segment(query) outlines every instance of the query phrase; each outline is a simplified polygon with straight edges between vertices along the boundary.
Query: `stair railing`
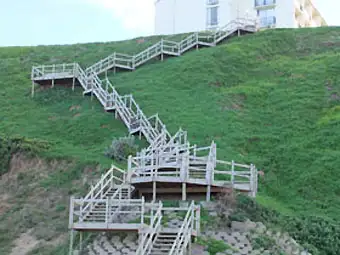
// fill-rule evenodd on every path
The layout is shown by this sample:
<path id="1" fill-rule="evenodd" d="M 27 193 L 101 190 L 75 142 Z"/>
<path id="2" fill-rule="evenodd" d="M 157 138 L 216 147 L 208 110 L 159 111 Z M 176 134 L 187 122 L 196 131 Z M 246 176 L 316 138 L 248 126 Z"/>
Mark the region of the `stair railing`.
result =
<path id="1" fill-rule="evenodd" d="M 88 81 L 88 77 L 85 72 L 77 62 L 76 65 L 74 69 L 74 77 L 76 77 L 81 85 L 85 91 L 89 89 L 90 89 Z"/>
<path id="2" fill-rule="evenodd" d="M 110 170 L 109 170 L 103 175 L 102 175 L 100 180 L 99 180 L 95 186 L 91 186 L 91 189 L 89 193 L 84 197 L 84 201 L 97 199 L 103 199 L 109 190 L 114 187 L 115 181 L 117 181 L 120 183 L 124 183 L 125 181 L 125 176 L 122 177 L 124 178 L 120 178 L 114 175 L 114 170 L 118 172 L 118 168 L 114 166 L 112 166 Z M 83 212 L 84 211 L 86 212 L 92 210 L 93 206 L 93 203 L 86 203 L 84 202 Z"/>
<path id="3" fill-rule="evenodd" d="M 165 53 L 172 53 L 178 55 L 180 54 L 180 43 L 168 40 L 164 40 L 164 39 L 162 40 L 163 44 L 163 48 L 162 52 Z"/>
<path id="4" fill-rule="evenodd" d="M 144 255 L 149 254 L 152 248 L 155 237 L 159 232 L 161 227 L 162 216 L 162 212 L 163 206 L 161 201 L 159 201 L 157 210 L 155 214 L 151 219 L 150 224 L 146 229 L 146 233 L 142 233 L 142 237 L 136 252 L 136 255 Z M 153 208 L 150 209 L 153 210 Z"/>
<path id="5" fill-rule="evenodd" d="M 198 42 L 198 33 L 193 33 L 185 38 L 181 41 L 179 43 L 179 48 L 180 54 L 191 48 L 197 44 Z"/>
<path id="6" fill-rule="evenodd" d="M 151 46 L 150 47 L 134 56 L 135 65 L 133 66 L 137 67 L 149 60 L 162 53 L 162 41 L 159 42 Z"/>
<path id="7" fill-rule="evenodd" d="M 187 246 L 190 241 L 191 243 L 191 237 L 193 233 L 194 228 L 195 210 L 195 205 L 193 201 L 188 209 L 187 213 L 181 227 L 172 246 L 170 252 L 169 250 L 169 255 L 183 255 Z"/>

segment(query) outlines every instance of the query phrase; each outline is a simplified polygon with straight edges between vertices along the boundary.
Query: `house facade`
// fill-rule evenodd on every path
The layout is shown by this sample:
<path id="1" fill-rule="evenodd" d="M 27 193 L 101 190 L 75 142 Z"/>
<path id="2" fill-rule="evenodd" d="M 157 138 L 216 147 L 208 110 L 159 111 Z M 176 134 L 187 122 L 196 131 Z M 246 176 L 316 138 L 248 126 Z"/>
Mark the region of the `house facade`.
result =
<path id="1" fill-rule="evenodd" d="M 287 28 L 310 27 L 326 26 L 327 24 L 325 20 L 320 13 L 315 7 L 312 0 L 157 0 L 155 3 L 156 12 L 155 25 L 155 34 L 173 34 L 190 32 L 216 29 L 237 18 L 244 18 L 257 19 L 260 28 Z"/>

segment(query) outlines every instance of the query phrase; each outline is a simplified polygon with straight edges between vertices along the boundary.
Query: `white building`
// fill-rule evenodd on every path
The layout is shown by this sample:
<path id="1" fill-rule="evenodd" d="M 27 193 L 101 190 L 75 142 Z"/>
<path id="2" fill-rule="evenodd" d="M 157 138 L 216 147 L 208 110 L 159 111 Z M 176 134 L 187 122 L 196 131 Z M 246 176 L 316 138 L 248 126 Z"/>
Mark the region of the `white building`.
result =
<path id="1" fill-rule="evenodd" d="M 325 21 L 313 4 L 312 0 L 157 0 L 155 4 L 156 9 L 155 34 L 173 34 L 214 29 L 224 25 L 238 17 L 243 18 L 252 18 L 257 19 L 261 28 L 275 27 L 282 28 L 314 27 L 327 25 Z"/>

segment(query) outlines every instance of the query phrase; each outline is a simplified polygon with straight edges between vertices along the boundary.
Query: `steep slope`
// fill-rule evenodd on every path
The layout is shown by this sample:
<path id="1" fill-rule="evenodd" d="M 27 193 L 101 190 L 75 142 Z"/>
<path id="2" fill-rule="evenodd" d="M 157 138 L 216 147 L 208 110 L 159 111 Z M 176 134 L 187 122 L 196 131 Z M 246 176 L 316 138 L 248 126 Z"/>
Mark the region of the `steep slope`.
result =
<path id="1" fill-rule="evenodd" d="M 271 197 L 288 209 L 300 213 L 331 216 L 335 218 L 340 209 L 339 204 L 339 172 L 336 167 L 339 163 L 339 138 L 337 130 L 339 122 L 339 77 L 340 59 L 336 51 L 340 48 L 340 30 L 333 28 L 321 28 L 319 29 L 284 30 L 268 31 L 234 40 L 233 43 L 190 53 L 179 58 L 170 59 L 162 64 L 149 65 L 132 73 L 125 73 L 110 77 L 118 90 L 127 93 L 133 92 L 141 106 L 147 113 L 158 111 L 169 128 L 174 130 L 180 125 L 187 129 L 191 142 L 203 144 L 214 138 L 217 143 L 219 156 L 223 158 L 235 158 L 242 161 L 254 162 L 266 173 L 260 188 L 262 195 L 259 199 L 265 203 L 271 203 Z"/>
<path id="2" fill-rule="evenodd" d="M 219 158 L 231 158 L 244 162 L 253 162 L 266 174 L 261 178 L 260 191 L 257 200 L 262 204 L 286 214 L 298 217 L 314 215 L 338 225 L 337 215 L 340 211 L 340 186 L 338 166 L 340 162 L 340 147 L 338 134 L 340 101 L 339 68 L 340 30 L 336 28 L 265 31 L 257 34 L 234 39 L 230 43 L 213 48 L 190 52 L 179 58 L 172 58 L 146 65 L 133 72 L 118 73 L 115 77 L 111 72 L 109 77 L 120 93 L 132 93 L 146 114 L 158 113 L 172 133 L 180 126 L 187 129 L 191 143 L 209 144 L 213 138 L 217 142 Z M 114 119 L 112 114 L 104 113 L 98 102 L 81 96 L 80 89 L 73 93 L 68 87 L 39 91 L 34 99 L 30 99 L 30 84 L 29 75 L 32 64 L 78 62 L 85 67 L 115 51 L 132 54 L 160 39 L 153 37 L 145 40 L 134 40 L 114 43 L 61 46 L 20 47 L 0 48 L 0 136 L 22 136 L 46 141 L 50 148 L 40 153 L 41 157 L 64 159 L 77 162 L 77 166 L 65 164 L 51 171 L 45 171 L 41 178 L 39 172 L 31 178 L 31 182 L 48 194 L 49 189 L 58 190 L 63 194 L 57 206 L 67 208 L 68 195 L 76 192 L 72 187 L 72 182 L 84 173 L 84 164 L 107 166 L 111 162 L 103 156 L 103 151 L 113 137 L 123 136 L 128 132 L 121 122 Z M 8 225 L 4 224 L 11 213 L 22 212 L 19 206 L 0 216 L 0 242 L 2 247 L 14 239 L 6 238 L 6 228 L 14 226 L 17 222 Z M 313 242 L 321 249 L 328 245 Z M 63 211 L 53 217 L 65 217 Z M 25 201 L 25 196 L 20 192 L 21 201 Z M 14 238 L 25 226 L 15 232 Z M 324 254 L 336 254 L 324 250 Z M 43 216 L 42 222 L 48 222 Z M 18 195 L 13 195 L 14 202 Z"/>

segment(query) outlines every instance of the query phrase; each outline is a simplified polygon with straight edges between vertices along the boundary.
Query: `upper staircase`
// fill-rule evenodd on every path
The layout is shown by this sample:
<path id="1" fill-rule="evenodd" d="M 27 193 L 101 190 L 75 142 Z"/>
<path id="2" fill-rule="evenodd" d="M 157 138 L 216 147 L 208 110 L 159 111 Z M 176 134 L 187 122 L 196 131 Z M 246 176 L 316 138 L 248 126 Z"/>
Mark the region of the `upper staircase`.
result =
<path id="1" fill-rule="evenodd" d="M 33 66 L 31 75 L 32 83 L 32 95 L 34 95 L 34 83 L 45 84 L 50 81 L 53 88 L 55 81 L 62 82 L 72 81 L 73 89 L 77 81 L 84 90 L 84 94 L 88 94 L 95 95 L 106 111 L 115 110 L 115 116 L 120 118 L 128 128 L 130 134 L 139 133 L 144 135 L 151 147 L 148 152 L 153 148 L 165 145 L 172 138 L 166 127 L 157 114 L 149 117 L 144 114 L 134 99 L 132 95 L 120 95 L 107 78 L 101 80 L 98 75 L 111 69 L 119 68 L 133 70 L 137 67 L 154 58 L 161 56 L 162 60 L 164 55 L 170 55 L 179 56 L 190 49 L 202 46 L 213 46 L 230 37 L 244 33 L 253 33 L 257 31 L 256 21 L 245 19 L 237 19 L 216 31 L 211 33 L 201 33 L 197 32 L 189 35 L 179 42 L 175 42 L 163 39 L 159 42 L 135 55 L 130 55 L 118 53 L 114 53 L 89 67 L 84 71 L 78 63 L 67 64 L 51 65 Z"/>
<path id="2" fill-rule="evenodd" d="M 215 46 L 222 41 L 238 33 L 243 32 L 253 33 L 257 31 L 256 21 L 252 20 L 239 18 L 239 19 L 232 21 L 215 32 L 209 33 L 204 33 L 196 32 L 189 35 L 179 42 L 167 40 L 162 40 L 139 53 L 135 55 L 130 55 L 118 53 L 116 52 L 109 56 L 99 61 L 86 69 L 86 74 L 93 74 L 91 73 L 100 74 L 111 69 L 121 68 L 122 69 L 133 70 L 154 58 L 165 55 L 179 56 L 193 48 L 201 46 Z"/>

